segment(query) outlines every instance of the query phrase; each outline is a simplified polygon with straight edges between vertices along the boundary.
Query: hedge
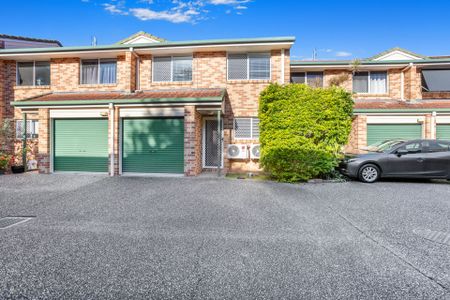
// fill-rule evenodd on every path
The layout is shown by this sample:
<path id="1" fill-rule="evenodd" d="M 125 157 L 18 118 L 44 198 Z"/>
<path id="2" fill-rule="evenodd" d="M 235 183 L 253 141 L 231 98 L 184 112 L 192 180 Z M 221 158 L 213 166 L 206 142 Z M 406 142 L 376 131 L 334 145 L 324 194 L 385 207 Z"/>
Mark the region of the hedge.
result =
<path id="1" fill-rule="evenodd" d="M 333 170 L 338 163 L 342 146 L 347 143 L 351 128 L 353 104 L 352 95 L 340 87 L 320 88 L 312 88 L 303 84 L 293 84 L 285 85 L 271 84 L 260 94 L 259 106 L 261 157 L 260 164 L 275 180 L 289 182 L 305 181 L 327 173 Z"/>

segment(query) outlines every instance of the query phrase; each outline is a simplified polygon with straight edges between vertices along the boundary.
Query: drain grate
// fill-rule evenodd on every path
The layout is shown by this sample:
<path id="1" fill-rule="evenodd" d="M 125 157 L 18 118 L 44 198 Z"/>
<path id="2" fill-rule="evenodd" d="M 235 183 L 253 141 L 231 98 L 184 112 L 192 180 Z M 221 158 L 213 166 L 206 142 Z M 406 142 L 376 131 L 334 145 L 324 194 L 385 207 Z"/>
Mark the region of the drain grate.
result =
<path id="1" fill-rule="evenodd" d="M 438 243 L 445 244 L 450 246 L 450 233 L 437 231 L 429 230 L 416 229 L 415 231 L 414 229 L 414 233 L 424 238 Z"/>
<path id="2" fill-rule="evenodd" d="M 23 223 L 33 218 L 31 217 L 2 217 L 4 218 L 0 218 L 0 229 L 5 229 L 18 224 Z"/>

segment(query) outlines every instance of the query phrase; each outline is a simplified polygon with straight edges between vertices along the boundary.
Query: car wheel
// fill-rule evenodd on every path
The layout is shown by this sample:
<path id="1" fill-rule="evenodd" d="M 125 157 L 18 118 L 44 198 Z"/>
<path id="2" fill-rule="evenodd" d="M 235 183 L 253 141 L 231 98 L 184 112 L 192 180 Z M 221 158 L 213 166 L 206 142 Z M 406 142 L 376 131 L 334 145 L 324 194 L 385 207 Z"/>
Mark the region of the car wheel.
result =
<path id="1" fill-rule="evenodd" d="M 360 168 L 358 175 L 359 180 L 366 183 L 372 183 L 378 180 L 380 176 L 380 170 L 376 165 L 370 164 L 366 164 Z"/>

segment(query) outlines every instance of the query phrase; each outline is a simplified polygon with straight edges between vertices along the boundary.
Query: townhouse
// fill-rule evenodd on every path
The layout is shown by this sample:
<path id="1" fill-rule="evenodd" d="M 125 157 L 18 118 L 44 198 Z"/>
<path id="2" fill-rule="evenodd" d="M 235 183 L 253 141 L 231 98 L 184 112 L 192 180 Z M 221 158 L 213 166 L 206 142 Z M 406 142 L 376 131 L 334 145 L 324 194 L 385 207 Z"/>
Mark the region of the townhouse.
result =
<path id="1" fill-rule="evenodd" d="M 41 173 L 64 172 L 100 172 L 112 175 L 143 174 L 162 174 L 194 176 L 204 172 L 222 170 L 226 172 L 259 172 L 258 96 L 269 83 L 303 83 L 319 87 L 338 85 L 353 93 L 355 102 L 353 126 L 346 152 L 358 153 L 369 145 L 389 139 L 437 138 L 450 139 L 450 57 L 428 57 L 398 48 L 391 49 L 367 59 L 351 61 L 290 61 L 290 49 L 296 38 L 290 37 L 170 42 L 144 32 L 139 32 L 113 45 L 81 47 L 60 47 L 60 43 L 49 47 L 0 50 L 0 119 L 14 118 L 16 123 L 16 148 L 20 146 L 24 130 L 31 149 L 32 157 Z"/>
<path id="2" fill-rule="evenodd" d="M 347 152 L 360 153 L 366 146 L 374 144 L 390 139 L 400 139 L 433 138 L 450 139 L 450 57 L 443 56 L 437 57 L 430 57 L 417 54 L 401 48 L 393 48 L 367 59 L 351 61 L 340 60 L 330 61 L 291 61 L 291 81 L 322 87 L 333 85 L 338 85 L 353 93 L 353 97 L 355 102 L 353 126 L 349 143 L 346 148 Z"/>
<path id="3" fill-rule="evenodd" d="M 98 172 L 120 175 L 139 173 L 181 175 L 192 176 L 208 170 L 245 171 L 259 171 L 257 142 L 259 135 L 257 114 L 259 93 L 272 82 L 288 83 L 290 79 L 290 49 L 295 39 L 290 37 L 170 42 L 142 31 L 113 45 L 82 47 L 59 47 L 0 50 L 0 89 L 5 107 L 15 107 L 4 112 L 4 117 L 13 116 L 18 124 L 26 124 L 27 135 L 36 146 L 35 156 L 40 173 L 63 172 Z"/>

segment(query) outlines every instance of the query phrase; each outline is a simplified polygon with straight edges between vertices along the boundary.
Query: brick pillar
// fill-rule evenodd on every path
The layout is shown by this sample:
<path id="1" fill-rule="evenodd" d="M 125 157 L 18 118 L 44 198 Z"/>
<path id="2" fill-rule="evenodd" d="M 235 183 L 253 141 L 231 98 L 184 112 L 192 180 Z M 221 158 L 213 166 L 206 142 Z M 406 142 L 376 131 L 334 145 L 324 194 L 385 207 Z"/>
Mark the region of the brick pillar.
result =
<path id="1" fill-rule="evenodd" d="M 195 110 L 195 106 L 185 106 L 184 123 L 184 170 L 185 176 L 193 176 L 197 175 L 201 172 L 202 168 L 201 149 L 201 130 L 202 126 L 201 121 L 202 119 L 200 114 Z"/>
<path id="2" fill-rule="evenodd" d="M 134 54 L 132 52 L 128 51 L 125 55 L 125 70 L 124 83 L 127 92 L 134 92 L 136 88 L 136 58 Z"/>
<path id="3" fill-rule="evenodd" d="M 50 118 L 48 109 L 39 109 L 38 112 L 39 125 L 38 152 L 36 159 L 37 159 L 38 165 L 39 173 L 46 174 L 50 173 L 50 146 L 51 148 L 50 141 Z"/>
<path id="4" fill-rule="evenodd" d="M 114 175 L 119 175 L 119 162 L 120 164 L 119 149 L 120 146 L 119 141 L 119 131 L 120 113 L 120 109 L 117 107 L 115 107 L 114 122 L 114 146 L 115 144 L 114 150 L 115 160 L 114 167 L 115 165 L 114 171 Z"/>
<path id="5" fill-rule="evenodd" d="M 5 109 L 5 99 L 4 94 L 5 74 L 5 65 L 3 60 L 0 60 L 0 124 L 3 123 L 3 118 L 4 120 L 6 112 Z"/>
<path id="6" fill-rule="evenodd" d="M 426 114 L 425 117 L 424 126 L 423 131 L 424 129 L 424 138 L 426 139 L 430 139 L 434 138 L 434 132 L 432 132 L 433 130 L 436 126 L 433 126 L 432 122 L 433 123 L 435 118 L 432 117 L 432 114 Z"/>

